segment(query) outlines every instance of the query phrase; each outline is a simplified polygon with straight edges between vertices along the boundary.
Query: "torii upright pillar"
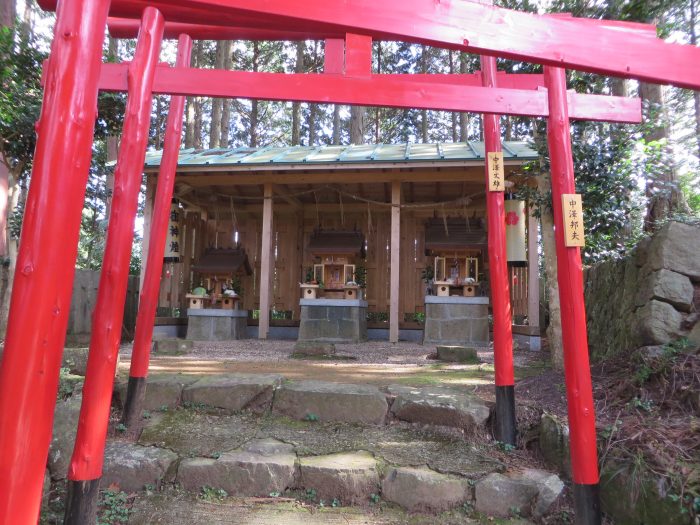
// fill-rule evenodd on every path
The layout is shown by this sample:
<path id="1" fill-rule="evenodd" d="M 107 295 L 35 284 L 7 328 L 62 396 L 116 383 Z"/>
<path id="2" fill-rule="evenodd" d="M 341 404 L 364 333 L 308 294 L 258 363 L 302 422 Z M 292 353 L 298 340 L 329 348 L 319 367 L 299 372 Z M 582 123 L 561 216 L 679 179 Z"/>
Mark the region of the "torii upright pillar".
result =
<path id="1" fill-rule="evenodd" d="M 566 247 L 564 221 L 562 195 L 575 193 L 575 184 L 567 98 L 565 69 L 545 66 L 545 78 L 549 98 L 548 140 L 552 186 L 552 202 L 554 219 L 558 277 L 567 400 L 570 431 L 570 445 L 576 521 L 577 525 L 599 525 L 601 521 L 599 494 L 599 478 L 595 421 L 588 349 L 581 255 L 579 247 Z"/>
<path id="2" fill-rule="evenodd" d="M 68 485 L 64 525 L 77 525 L 95 522 L 114 378 L 121 335 L 136 215 L 151 114 L 153 79 L 160 52 L 164 26 L 163 16 L 156 8 L 147 7 L 143 14 L 134 57 L 129 66 L 129 89 L 123 131 L 114 177 L 114 191 L 108 226 L 106 245 L 92 325 L 92 329 L 80 415 L 73 453 L 68 471 Z"/>
<path id="3" fill-rule="evenodd" d="M 517 434 L 515 411 L 512 324 L 509 284 L 506 250 L 505 215 L 504 194 L 505 180 L 501 181 L 500 189 L 493 190 L 489 183 L 489 173 L 492 161 L 489 154 L 502 152 L 499 116 L 492 114 L 483 114 L 485 149 L 487 216 L 488 220 L 488 248 L 491 296 L 493 316 L 494 352 L 496 395 L 496 407 L 494 433 L 496 440 L 515 446 Z M 496 88 L 496 61 L 495 57 L 481 56 L 481 65 L 484 87 Z"/>
<path id="4" fill-rule="evenodd" d="M 57 16 L 47 73 L 30 187 L 26 205 L 2 363 L 0 369 L 0 524 L 35 525 L 38 521 L 43 482 L 51 436 L 63 347 L 69 314 L 83 204 L 90 164 L 104 36 L 110 0 L 74 0 L 63 2 Z"/>
<path id="5" fill-rule="evenodd" d="M 166 126 L 163 152 L 157 185 L 150 233 L 145 275 L 141 291 L 131 361 L 127 392 L 122 421 L 128 427 L 132 428 L 140 418 L 144 402 L 152 339 L 163 265 L 163 259 L 176 171 L 180 151 L 185 96 L 172 96 Z M 189 67 L 193 40 L 185 34 L 179 36 L 176 67 Z"/>

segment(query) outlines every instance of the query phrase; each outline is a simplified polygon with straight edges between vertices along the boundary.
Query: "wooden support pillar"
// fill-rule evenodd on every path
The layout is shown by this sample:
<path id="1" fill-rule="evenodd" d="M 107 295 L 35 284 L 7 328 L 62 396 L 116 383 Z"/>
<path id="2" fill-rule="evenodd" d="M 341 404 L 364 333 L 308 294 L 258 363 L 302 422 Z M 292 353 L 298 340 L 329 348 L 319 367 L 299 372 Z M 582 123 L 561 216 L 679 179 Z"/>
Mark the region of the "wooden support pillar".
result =
<path id="1" fill-rule="evenodd" d="M 164 26 L 164 16 L 154 7 L 147 7 L 143 13 L 134 57 L 129 66 L 130 88 L 127 101 L 123 131 L 124 135 L 113 177 L 114 194 L 111 203 L 105 250 L 93 319 L 81 408 L 74 448 L 69 467 L 64 525 L 78 525 L 96 522 L 100 479 L 102 475 L 103 459 L 109 420 L 114 379 L 121 336 L 131 254 L 141 181 L 141 176 L 146 152 L 151 113 L 153 80 L 159 56 Z"/>
<path id="2" fill-rule="evenodd" d="M 390 273 L 390 314 L 389 318 L 390 326 L 389 341 L 395 343 L 399 341 L 399 328 L 400 262 L 400 247 L 401 233 L 400 229 L 401 215 L 401 181 L 393 181 L 391 188 L 392 205 L 391 212 L 391 249 L 390 254 L 391 258 Z"/>
<path id="3" fill-rule="evenodd" d="M 181 141 L 183 116 L 185 100 L 185 96 L 172 96 L 170 103 L 170 107 L 167 119 L 163 151 L 153 203 L 151 226 L 146 230 L 149 234 L 148 245 L 148 256 L 143 258 L 145 269 L 139 303 L 126 397 L 122 418 L 122 423 L 131 428 L 140 420 L 146 392 L 146 379 L 148 372 L 153 330 L 157 308 L 163 264 L 163 258 L 170 214 L 170 210 Z M 192 45 L 192 39 L 185 34 L 179 36 L 176 63 L 177 67 L 186 67 L 190 64 Z"/>
<path id="4" fill-rule="evenodd" d="M 486 193 L 488 228 L 488 252 L 490 272 L 490 282 L 493 317 L 494 358 L 496 393 L 496 406 L 494 426 L 494 435 L 497 440 L 515 446 L 517 430 L 515 410 L 512 327 L 512 318 L 506 248 L 504 193 L 499 190 L 493 191 L 489 184 L 489 172 L 491 165 L 490 154 L 502 152 L 499 116 L 492 114 L 483 114 L 483 122 L 486 162 Z M 496 57 L 481 56 L 481 63 L 484 87 L 496 88 Z"/>
<path id="5" fill-rule="evenodd" d="M 47 69 L 41 116 L 37 124 L 37 138 L 30 187 L 26 205 L 3 355 L 0 368 L 0 524 L 34 525 L 38 522 L 44 478 L 52 430 L 63 348 L 69 315 L 84 197 L 89 172 L 104 35 L 110 2 L 106 0 L 74 0 L 62 3 L 57 16 Z"/>
<path id="6" fill-rule="evenodd" d="M 261 259 L 259 326 L 259 331 L 258 335 L 259 339 L 267 339 L 270 325 L 270 313 L 272 302 L 274 258 L 272 238 L 273 226 L 273 207 L 272 194 L 273 196 L 272 184 L 266 183 L 264 187 L 263 222 L 262 228 Z"/>
<path id="7" fill-rule="evenodd" d="M 548 94 L 550 115 L 548 120 L 547 133 L 551 167 L 552 199 L 557 259 L 557 275 L 561 313 L 567 403 L 570 431 L 570 450 L 574 490 L 575 520 L 577 525 L 601 525 L 601 516 L 599 492 L 599 478 L 594 406 L 588 348 L 581 254 L 579 247 L 566 245 L 565 239 L 562 195 L 576 194 L 568 106 L 566 92 L 566 74 L 564 69 L 545 66 L 544 71 Z"/>
<path id="8" fill-rule="evenodd" d="M 527 229 L 528 241 L 528 302 L 527 307 L 528 325 L 532 327 L 539 327 L 539 302 L 540 302 L 538 246 L 538 219 L 534 214 L 534 210 L 528 207 L 528 224 Z"/>

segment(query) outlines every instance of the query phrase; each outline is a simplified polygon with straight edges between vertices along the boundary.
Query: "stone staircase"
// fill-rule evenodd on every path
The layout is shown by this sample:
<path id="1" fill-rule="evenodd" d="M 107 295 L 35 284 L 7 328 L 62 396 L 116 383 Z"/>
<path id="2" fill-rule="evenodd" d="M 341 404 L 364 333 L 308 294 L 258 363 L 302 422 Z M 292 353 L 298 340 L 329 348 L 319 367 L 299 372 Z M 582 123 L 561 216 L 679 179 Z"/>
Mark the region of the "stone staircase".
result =
<path id="1" fill-rule="evenodd" d="M 318 504 L 366 507 L 382 501 L 410 512 L 433 514 L 459 509 L 468 515 L 541 517 L 548 512 L 565 487 L 556 475 L 540 470 L 509 465 L 507 454 L 494 457 L 494 446 L 486 436 L 490 408 L 484 401 L 461 390 L 443 386 L 421 386 L 391 385 L 381 389 L 373 385 L 332 383 L 314 380 L 289 381 L 277 374 L 229 374 L 204 376 L 171 375 L 153 376 L 148 380 L 144 428 L 136 443 L 116 435 L 106 447 L 103 486 L 115 485 L 130 493 L 165 485 L 196 494 L 216 488 L 233 497 L 289 497 Z M 81 396 L 76 395 L 57 406 L 56 424 L 64 430 L 54 434 L 49 466 L 53 479 L 63 478 L 73 445 L 69 421 L 76 421 Z M 121 383 L 115 387 L 117 401 L 123 399 L 127 386 Z"/>

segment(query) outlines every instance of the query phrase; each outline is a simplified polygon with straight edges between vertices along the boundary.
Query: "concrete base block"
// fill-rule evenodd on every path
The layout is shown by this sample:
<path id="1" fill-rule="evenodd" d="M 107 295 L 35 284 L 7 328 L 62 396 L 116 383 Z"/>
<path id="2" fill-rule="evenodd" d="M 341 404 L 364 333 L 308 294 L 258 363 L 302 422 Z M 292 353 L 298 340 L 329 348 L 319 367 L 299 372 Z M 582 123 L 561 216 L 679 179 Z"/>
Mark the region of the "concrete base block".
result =
<path id="1" fill-rule="evenodd" d="M 450 346 L 488 346 L 489 342 L 488 307 L 488 298 L 476 297 L 445 297 L 427 296 L 425 308 L 426 316 L 423 343 Z"/>
<path id="2" fill-rule="evenodd" d="M 246 338 L 247 323 L 248 311 L 244 310 L 202 309 L 189 309 L 188 314 L 187 340 L 212 341 L 221 341 L 242 339 Z"/>
<path id="3" fill-rule="evenodd" d="M 298 341 L 303 342 L 311 341 L 325 343 L 355 343 L 367 341 L 367 324 L 366 317 L 367 309 L 365 301 L 336 300 L 320 300 L 302 300 L 301 313 Z"/>

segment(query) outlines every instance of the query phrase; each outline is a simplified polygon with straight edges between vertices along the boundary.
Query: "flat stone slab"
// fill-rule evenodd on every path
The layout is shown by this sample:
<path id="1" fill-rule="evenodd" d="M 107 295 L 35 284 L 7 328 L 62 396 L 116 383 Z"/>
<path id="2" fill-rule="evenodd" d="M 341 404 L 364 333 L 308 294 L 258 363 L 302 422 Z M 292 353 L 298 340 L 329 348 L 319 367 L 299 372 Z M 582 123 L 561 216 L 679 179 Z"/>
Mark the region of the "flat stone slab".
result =
<path id="1" fill-rule="evenodd" d="M 108 442 L 105 449 L 103 473 L 100 485 L 105 488 L 113 484 L 117 485 L 120 489 L 126 492 L 142 491 L 146 485 L 158 486 L 162 481 L 172 481 L 177 463 L 178 457 L 175 453 L 169 450 L 155 447 L 146 447 L 136 444 L 124 442 Z"/>
<path id="2" fill-rule="evenodd" d="M 402 467 L 390 469 L 382 482 L 382 496 L 384 500 L 394 503 L 412 512 L 442 512 L 459 506 L 466 502 L 471 500 L 471 491 L 468 480 L 454 476 L 438 473 L 426 467 Z"/>
<path id="3" fill-rule="evenodd" d="M 228 374 L 224 375 L 215 375 L 203 377 L 183 390 L 182 399 L 183 404 L 191 404 L 219 408 L 232 413 L 238 412 L 242 410 L 251 410 L 255 412 L 264 412 L 269 409 L 273 396 L 274 391 L 282 382 L 284 378 L 276 374 Z"/>
<path id="4" fill-rule="evenodd" d="M 501 517 L 509 517 L 513 511 L 517 511 L 518 515 L 539 517 L 545 514 L 564 489 L 564 485 L 556 475 L 548 472 L 534 469 L 527 469 L 520 472 L 513 472 L 505 474 L 493 473 L 476 483 L 475 488 L 475 509 L 490 516 Z"/>
<path id="5" fill-rule="evenodd" d="M 335 355 L 336 351 L 335 344 L 323 342 L 305 341 L 298 341 L 294 347 L 294 354 L 302 356 L 312 356 Z"/>
<path id="6" fill-rule="evenodd" d="M 326 421 L 337 421 L 353 423 L 380 425 L 384 423 L 388 409 L 388 404 L 384 395 L 375 386 L 360 384 L 345 384 L 309 380 L 287 383 L 283 385 L 276 391 L 272 409 L 273 413 L 286 415 L 295 419 Z"/>
<path id="7" fill-rule="evenodd" d="M 184 355 L 192 352 L 194 346 L 193 341 L 185 339 L 176 339 L 168 338 L 166 339 L 158 339 L 153 342 L 153 353 L 161 355 Z"/>
<path id="8" fill-rule="evenodd" d="M 358 451 L 320 456 L 300 458 L 300 476 L 299 487 L 308 490 L 315 490 L 318 498 L 327 501 L 337 499 L 343 504 L 364 503 L 368 502 L 371 494 L 377 494 L 379 489 L 379 477 L 376 460 L 373 455 L 365 451 Z"/>
<path id="9" fill-rule="evenodd" d="M 153 411 L 176 407 L 181 404 L 183 388 L 199 380 L 197 376 L 176 374 L 159 374 L 148 377 L 144 402 L 144 410 L 149 411 Z M 115 387 L 121 403 L 123 405 L 126 399 L 127 388 L 128 384 L 125 380 L 118 383 Z"/>
<path id="10" fill-rule="evenodd" d="M 457 390 L 453 388 L 437 386 L 431 387 L 414 387 L 402 385 L 390 385 L 387 389 L 389 395 L 395 397 L 391 407 L 391 413 L 398 419 L 414 423 L 420 423 L 459 428 L 465 431 L 470 432 L 485 425 L 490 413 L 489 407 L 479 398 Z"/>
<path id="11" fill-rule="evenodd" d="M 469 363 L 476 364 L 481 362 L 478 356 L 477 350 L 475 347 L 455 346 L 437 346 L 437 356 L 439 360 L 449 362 Z"/>
<path id="12" fill-rule="evenodd" d="M 259 496 L 266 497 L 274 492 L 281 493 L 294 484 L 297 469 L 296 464 L 297 457 L 292 446 L 270 438 L 252 441 L 242 449 L 222 454 L 218 459 L 204 458 L 182 459 L 178 470 L 177 479 L 185 489 L 198 491 L 205 486 L 223 489 L 230 495 L 241 496 Z"/>

